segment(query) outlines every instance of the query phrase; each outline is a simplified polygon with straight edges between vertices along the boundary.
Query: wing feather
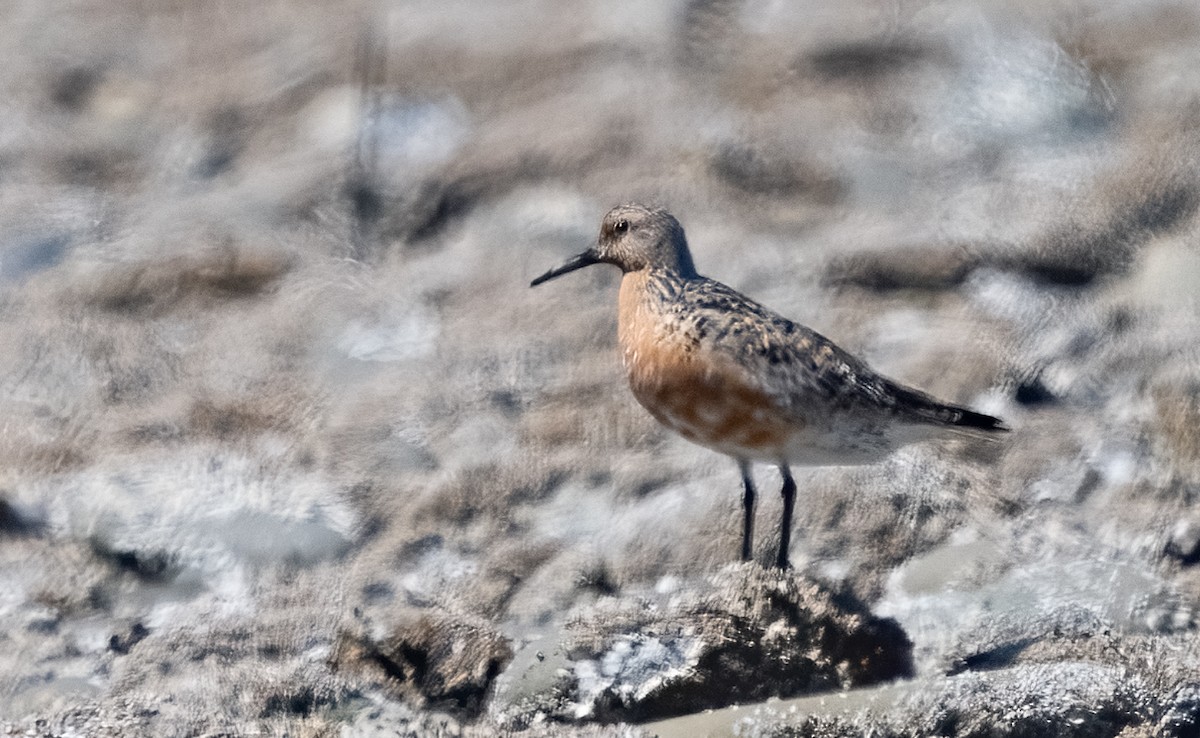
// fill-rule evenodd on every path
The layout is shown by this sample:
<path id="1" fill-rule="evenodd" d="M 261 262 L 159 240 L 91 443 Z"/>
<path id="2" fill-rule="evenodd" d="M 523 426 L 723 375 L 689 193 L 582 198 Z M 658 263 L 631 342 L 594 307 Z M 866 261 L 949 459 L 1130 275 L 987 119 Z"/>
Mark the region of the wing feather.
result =
<path id="1" fill-rule="evenodd" d="M 706 344 L 716 353 L 728 356 L 732 365 L 744 372 L 744 381 L 776 398 L 781 406 L 810 417 L 814 411 L 831 413 L 852 412 L 898 417 L 912 423 L 959 427 L 979 431 L 1007 431 L 999 419 L 946 403 L 880 375 L 862 361 L 817 332 L 784 317 L 723 284 L 703 277 L 684 282 L 675 302 L 679 311 L 677 318 L 694 341 Z"/>

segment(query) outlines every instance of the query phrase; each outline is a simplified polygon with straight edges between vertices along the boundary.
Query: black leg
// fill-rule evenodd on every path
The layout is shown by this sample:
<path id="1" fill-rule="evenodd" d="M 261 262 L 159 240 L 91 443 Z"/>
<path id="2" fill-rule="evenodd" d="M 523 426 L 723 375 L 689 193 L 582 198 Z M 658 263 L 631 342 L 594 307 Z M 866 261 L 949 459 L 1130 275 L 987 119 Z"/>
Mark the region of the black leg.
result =
<path id="1" fill-rule="evenodd" d="M 745 460 L 738 460 L 743 480 L 744 492 L 743 504 L 744 510 L 742 551 L 741 556 L 743 561 L 749 561 L 752 557 L 753 520 L 756 492 L 750 470 L 750 464 Z"/>
<path id="2" fill-rule="evenodd" d="M 789 569 L 789 554 L 792 520 L 794 508 L 796 489 L 796 485 L 786 464 L 780 464 L 780 469 L 783 479 L 783 485 L 781 491 L 783 502 L 783 507 L 779 549 L 776 566 L 781 569 Z"/>

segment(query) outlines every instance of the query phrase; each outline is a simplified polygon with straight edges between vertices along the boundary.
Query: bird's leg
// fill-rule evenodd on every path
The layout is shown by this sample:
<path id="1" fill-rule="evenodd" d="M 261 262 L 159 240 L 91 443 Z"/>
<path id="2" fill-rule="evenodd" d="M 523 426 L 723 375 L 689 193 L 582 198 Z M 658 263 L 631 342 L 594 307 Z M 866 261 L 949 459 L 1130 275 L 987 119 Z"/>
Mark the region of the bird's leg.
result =
<path id="1" fill-rule="evenodd" d="M 783 479 L 781 493 L 783 500 L 783 506 L 779 548 L 776 566 L 780 569 L 789 569 L 789 549 L 796 490 L 796 485 L 786 464 L 780 464 L 780 469 Z"/>
<path id="2" fill-rule="evenodd" d="M 753 521 L 756 492 L 750 470 L 750 464 L 745 460 L 739 460 L 739 466 L 741 471 L 744 488 L 743 506 L 744 512 L 742 550 L 741 559 L 748 562 L 752 557 Z"/>

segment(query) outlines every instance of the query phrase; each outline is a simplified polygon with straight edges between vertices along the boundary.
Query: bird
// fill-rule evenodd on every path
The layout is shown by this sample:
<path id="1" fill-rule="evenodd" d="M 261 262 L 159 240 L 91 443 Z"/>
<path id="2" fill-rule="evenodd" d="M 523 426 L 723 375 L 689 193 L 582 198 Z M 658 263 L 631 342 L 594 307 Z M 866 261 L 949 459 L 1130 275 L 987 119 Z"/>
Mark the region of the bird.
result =
<path id="1" fill-rule="evenodd" d="M 681 223 L 665 209 L 627 203 L 613 208 L 603 217 L 597 241 L 590 248 L 532 280 L 531 288 L 593 264 L 608 264 L 622 269 L 618 300 L 618 342 L 633 396 L 658 422 L 692 442 L 735 459 L 742 477 L 742 561 L 752 560 L 756 490 L 750 466 L 756 461 L 776 465 L 782 475 L 782 519 L 774 567 L 788 570 L 790 539 L 797 487 L 790 466 L 845 466 L 878 462 L 906 444 L 950 435 L 993 436 L 1009 430 L 1002 420 L 931 396 L 884 376 L 818 332 L 786 318 L 724 284 L 697 273 Z"/>

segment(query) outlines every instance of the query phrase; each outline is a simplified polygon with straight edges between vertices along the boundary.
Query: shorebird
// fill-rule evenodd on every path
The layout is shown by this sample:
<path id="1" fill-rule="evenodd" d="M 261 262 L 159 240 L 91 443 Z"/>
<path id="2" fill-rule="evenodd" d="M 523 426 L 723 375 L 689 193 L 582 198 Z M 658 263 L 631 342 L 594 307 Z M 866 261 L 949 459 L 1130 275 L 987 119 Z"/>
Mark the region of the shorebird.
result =
<path id="1" fill-rule="evenodd" d="M 600 263 L 615 265 L 624 272 L 619 291 L 618 339 L 633 395 L 655 419 L 692 442 L 730 456 L 738 463 L 743 482 L 742 560 L 752 558 L 755 496 L 751 462 L 776 463 L 782 475 L 782 521 L 775 566 L 787 569 L 796 487 L 789 466 L 856 465 L 877 462 L 905 444 L 951 434 L 986 435 L 1008 430 L 1000 419 L 943 401 L 880 375 L 864 362 L 820 334 L 778 314 L 724 284 L 697 274 L 681 223 L 667 211 L 632 204 L 615 207 L 604 216 L 596 245 L 531 281 L 531 287 L 584 267 Z"/>

